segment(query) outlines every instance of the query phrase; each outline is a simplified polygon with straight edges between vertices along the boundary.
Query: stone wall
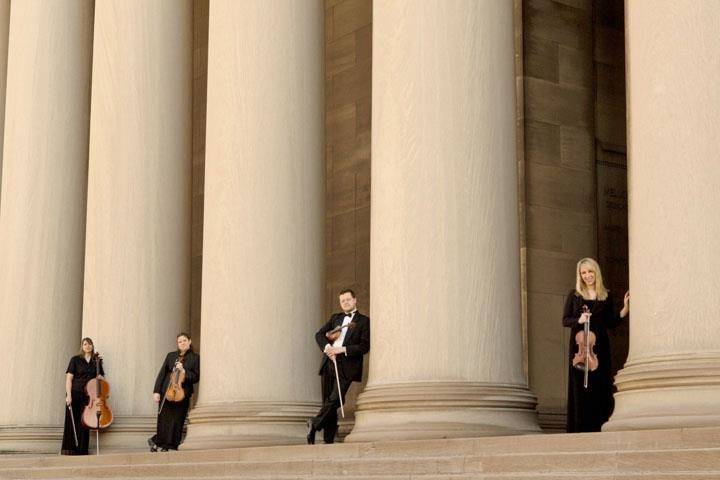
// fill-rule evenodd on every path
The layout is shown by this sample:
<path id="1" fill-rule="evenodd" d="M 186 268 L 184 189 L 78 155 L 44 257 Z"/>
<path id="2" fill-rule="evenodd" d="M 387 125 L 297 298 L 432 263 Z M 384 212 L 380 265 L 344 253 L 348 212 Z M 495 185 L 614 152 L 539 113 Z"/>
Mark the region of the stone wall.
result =
<path id="1" fill-rule="evenodd" d="M 620 301 L 628 287 L 629 272 L 628 263 L 628 207 L 627 184 L 626 121 L 624 18 L 624 0 L 602 0 L 595 2 L 595 16 L 594 34 L 595 38 L 594 63 L 596 86 L 595 109 L 595 125 L 598 225 L 598 259 L 602 267 L 604 279 L 613 296 Z M 610 332 L 612 351 L 612 367 L 613 375 L 624 364 L 628 353 L 629 324 L 627 319 Z"/>
<path id="2" fill-rule="evenodd" d="M 347 286 L 357 292 L 359 310 L 367 312 L 369 305 L 370 203 L 370 135 L 372 36 L 372 0 L 325 0 L 325 50 L 326 146 L 326 314 L 337 311 L 337 292 Z"/>
<path id="3" fill-rule="evenodd" d="M 326 301 L 325 305 L 326 317 L 339 309 L 337 295 L 342 288 L 353 288 L 358 296 L 358 310 L 369 312 L 370 250 L 370 146 L 372 35 L 372 0 L 325 0 L 325 11 L 326 193 Z M 340 421 L 340 435 L 346 435 L 352 427 L 356 397 L 363 388 L 355 382 L 348 393 L 345 409 L 348 418 Z"/>
<path id="4" fill-rule="evenodd" d="M 538 396 L 541 426 L 549 430 L 564 429 L 565 402 L 567 387 L 568 334 L 562 326 L 561 319 L 565 297 L 575 282 L 575 263 L 580 257 L 596 255 L 595 154 L 593 113 L 594 109 L 592 11 L 592 1 L 524 0 L 523 8 L 525 180 L 526 210 L 526 233 L 528 356 L 530 389 Z"/>
<path id="5" fill-rule="evenodd" d="M 193 124 L 192 189 L 192 201 L 191 288 L 190 311 L 190 327 L 196 348 L 200 347 L 201 290 L 202 284 L 202 252 L 204 196 L 205 139 L 207 90 L 207 72 L 209 0 L 194 0 L 193 5 L 194 12 L 193 29 L 193 85 L 192 120 Z"/>

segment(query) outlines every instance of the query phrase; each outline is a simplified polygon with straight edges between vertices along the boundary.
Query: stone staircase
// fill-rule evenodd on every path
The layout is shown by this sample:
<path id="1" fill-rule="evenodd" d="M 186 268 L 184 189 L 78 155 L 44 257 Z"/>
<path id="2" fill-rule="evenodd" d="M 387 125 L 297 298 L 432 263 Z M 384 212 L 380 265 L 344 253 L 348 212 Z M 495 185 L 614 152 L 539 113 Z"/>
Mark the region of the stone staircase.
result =
<path id="1" fill-rule="evenodd" d="M 42 457 L 10 456 L 0 457 L 0 479 L 69 479 L 95 477 L 121 479 L 241 479 L 245 480 L 292 479 L 402 480 L 479 479 L 489 480 L 570 479 L 604 480 L 665 479 L 681 480 L 720 479 L 720 427 L 669 430 L 557 435 L 539 435 L 436 440 L 379 442 L 355 444 L 261 447 L 205 451 L 186 451 L 162 453 L 118 453 L 84 457 L 46 456 Z"/>

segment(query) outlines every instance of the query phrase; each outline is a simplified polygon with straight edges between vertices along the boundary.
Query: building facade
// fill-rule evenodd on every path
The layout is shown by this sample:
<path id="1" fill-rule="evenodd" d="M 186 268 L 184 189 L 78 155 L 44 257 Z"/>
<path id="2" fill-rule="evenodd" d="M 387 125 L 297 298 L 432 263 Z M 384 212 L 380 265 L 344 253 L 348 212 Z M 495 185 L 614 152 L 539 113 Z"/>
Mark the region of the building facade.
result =
<path id="1" fill-rule="evenodd" d="M 0 124 L 3 134 L 0 198 L 0 328 L 6 385 L 0 405 L 0 452 L 58 452 L 61 431 L 65 367 L 84 336 L 92 337 L 105 360 L 116 420 L 100 440 L 110 449 L 142 449 L 155 424 L 152 388 L 157 370 L 179 331 L 190 331 L 203 360 L 201 378 L 183 449 L 303 443 L 306 421 L 320 406 L 319 353 L 312 335 L 336 307 L 336 292 L 350 286 L 372 320 L 372 345 L 364 384 L 353 387 L 343 428 L 347 441 L 485 436 L 563 430 L 568 338 L 560 322 L 564 298 L 574 285 L 576 260 L 587 255 L 598 258 L 614 295 L 632 289 L 631 323 L 615 331 L 616 409 L 605 430 L 718 425 L 720 351 L 713 334 L 718 324 L 710 309 L 720 300 L 718 270 L 720 184 L 720 93 L 714 88 L 720 73 L 720 1 L 562 0 L 405 0 L 245 1 L 220 0 L 92 1 L 0 1 Z"/>

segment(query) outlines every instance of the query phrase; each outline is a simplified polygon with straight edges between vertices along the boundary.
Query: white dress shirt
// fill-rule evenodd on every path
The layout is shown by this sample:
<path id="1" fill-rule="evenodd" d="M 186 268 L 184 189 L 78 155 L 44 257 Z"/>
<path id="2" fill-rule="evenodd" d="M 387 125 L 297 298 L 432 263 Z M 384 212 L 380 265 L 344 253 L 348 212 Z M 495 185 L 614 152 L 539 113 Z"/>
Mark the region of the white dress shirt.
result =
<path id="1" fill-rule="evenodd" d="M 342 324 L 343 328 L 341 329 L 341 333 L 339 337 L 333 342 L 332 347 L 342 347 L 348 330 L 347 326 L 352 320 L 353 315 L 357 312 L 354 309 L 351 313 L 346 313 Z M 325 348 L 326 351 L 331 345 L 328 343 Z"/>

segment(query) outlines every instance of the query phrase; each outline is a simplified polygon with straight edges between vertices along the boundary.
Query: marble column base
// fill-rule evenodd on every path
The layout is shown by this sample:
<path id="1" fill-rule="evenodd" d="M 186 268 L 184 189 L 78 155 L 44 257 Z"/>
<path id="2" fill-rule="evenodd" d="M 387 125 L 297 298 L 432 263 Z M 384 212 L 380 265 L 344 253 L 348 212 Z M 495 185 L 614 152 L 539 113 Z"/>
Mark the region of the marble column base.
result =
<path id="1" fill-rule="evenodd" d="M 105 430 L 100 432 L 99 438 L 100 442 L 100 452 L 105 453 L 134 451 L 144 451 L 148 450 L 147 439 L 156 433 L 157 416 L 115 416 L 112 425 Z M 95 433 L 91 432 L 90 446 L 92 451 L 94 451 L 95 441 Z"/>
<path id="2" fill-rule="evenodd" d="M 60 453 L 63 433 L 63 426 L 0 426 L 0 454 L 9 453 L 34 453 L 55 454 Z M 156 429 L 156 418 L 152 416 L 116 416 L 112 424 L 108 429 L 101 431 L 99 436 L 101 453 L 123 452 L 130 451 L 144 451 L 148 449 L 147 438 L 154 434 Z M 96 433 L 91 431 L 89 450 L 91 454 L 96 452 Z"/>
<path id="3" fill-rule="evenodd" d="M 603 431 L 633 430 L 720 426 L 720 353 L 674 355 L 629 361 L 617 375 L 615 381 L 618 391 L 615 395 L 615 410 L 609 421 L 603 427 Z"/>
<path id="4" fill-rule="evenodd" d="M 303 403 L 259 402 L 237 402 L 208 405 L 199 405 L 189 413 L 188 433 L 184 443 L 180 446 L 180 450 L 187 450 L 277 445 L 305 444 L 307 431 L 306 420 L 317 414 L 321 403 L 311 402 Z"/>
<path id="5" fill-rule="evenodd" d="M 428 382 L 386 385 L 368 388 L 358 397 L 355 426 L 345 442 L 364 442 L 382 440 L 402 440 L 471 437 L 536 433 L 540 431 L 535 408 L 537 399 L 528 389 L 521 386 L 457 382 L 432 383 Z"/>
<path id="6" fill-rule="evenodd" d="M 16 426 L 5 426 L 0 426 L 0 454 L 16 454 L 20 453 L 43 454 L 56 454 L 60 452 L 62 439 L 63 430 L 62 426 L 48 426 L 38 425 Z"/>

